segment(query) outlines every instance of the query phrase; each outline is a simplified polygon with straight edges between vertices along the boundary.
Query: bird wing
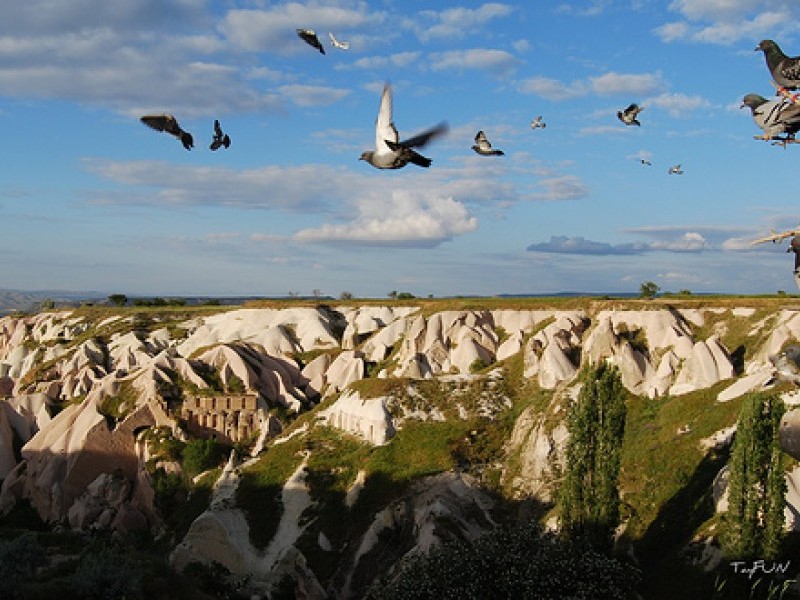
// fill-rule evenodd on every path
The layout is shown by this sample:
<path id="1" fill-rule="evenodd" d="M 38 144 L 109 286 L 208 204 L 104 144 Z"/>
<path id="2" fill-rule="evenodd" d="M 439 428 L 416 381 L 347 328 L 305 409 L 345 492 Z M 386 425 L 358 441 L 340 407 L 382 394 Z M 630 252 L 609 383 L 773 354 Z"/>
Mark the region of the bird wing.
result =
<path id="1" fill-rule="evenodd" d="M 382 93 L 378 114 L 376 121 L 376 153 L 381 154 L 391 154 L 393 151 L 386 142 L 398 143 L 399 135 L 397 130 L 393 122 L 393 103 L 391 85 L 387 82 L 384 86 Z"/>
<path id="2" fill-rule="evenodd" d="M 346 50 L 350 48 L 350 43 L 348 42 L 339 41 L 332 32 L 329 32 L 329 37 L 333 46 L 340 49 Z"/>
<path id="3" fill-rule="evenodd" d="M 800 57 L 787 57 L 781 61 L 776 72 L 783 78 L 789 80 L 796 80 L 800 79 Z"/>
<path id="4" fill-rule="evenodd" d="M 475 136 L 474 140 L 477 146 L 483 150 L 491 150 L 491 144 L 486 136 L 484 131 L 480 129 Z"/>
<path id="5" fill-rule="evenodd" d="M 449 126 L 445 121 L 415 136 L 407 139 L 401 142 L 402 145 L 409 148 L 414 147 L 423 147 L 434 138 L 443 135 L 449 130 Z"/>
<path id="6" fill-rule="evenodd" d="M 217 138 L 221 138 L 223 134 L 219 121 L 215 119 L 214 122 L 214 136 Z"/>
<path id="7" fill-rule="evenodd" d="M 771 235 L 767 236 L 751 241 L 750 244 L 753 245 L 769 242 L 777 242 L 790 237 L 800 234 L 800 229 L 790 229 L 790 230 L 778 233 L 773 230 Z"/>
<path id="8" fill-rule="evenodd" d="M 159 115 L 145 115 L 140 118 L 141 122 L 151 128 L 158 131 L 163 131 L 175 135 L 180 136 L 183 132 L 174 116 L 167 114 L 163 114 Z"/>

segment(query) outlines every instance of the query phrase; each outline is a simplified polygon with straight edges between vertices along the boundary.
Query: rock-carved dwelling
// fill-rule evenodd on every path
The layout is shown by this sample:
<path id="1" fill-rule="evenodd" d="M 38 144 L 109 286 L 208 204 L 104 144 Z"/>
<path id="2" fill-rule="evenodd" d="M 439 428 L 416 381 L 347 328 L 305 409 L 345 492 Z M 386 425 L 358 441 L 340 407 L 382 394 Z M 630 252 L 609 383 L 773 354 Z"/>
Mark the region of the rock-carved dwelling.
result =
<path id="1" fill-rule="evenodd" d="M 192 396 L 185 398 L 181 410 L 181 418 L 184 422 L 189 432 L 196 436 L 205 438 L 213 437 L 223 442 L 232 443 L 247 439 L 259 430 L 259 424 L 257 412 L 257 395 Z"/>

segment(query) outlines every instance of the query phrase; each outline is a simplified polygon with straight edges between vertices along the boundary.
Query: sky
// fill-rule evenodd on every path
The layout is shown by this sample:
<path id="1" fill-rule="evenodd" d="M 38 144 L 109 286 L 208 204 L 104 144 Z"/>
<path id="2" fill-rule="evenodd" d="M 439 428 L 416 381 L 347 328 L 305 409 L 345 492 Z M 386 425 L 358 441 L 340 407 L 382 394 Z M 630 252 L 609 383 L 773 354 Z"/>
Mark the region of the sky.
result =
<path id="1" fill-rule="evenodd" d="M 654 281 L 662 290 L 743 294 L 795 292 L 788 243 L 750 246 L 751 239 L 800 224 L 794 185 L 800 163 L 800 145 L 783 148 L 752 138 L 761 133 L 740 101 L 746 93 L 775 95 L 762 53 L 753 51 L 762 38 L 775 39 L 788 55 L 800 55 L 800 4 L 794 0 L 587 0 L 570 2 L 360 1 L 271 2 L 264 0 L 30 0 L 5 3 L 0 24 L 0 131 L 0 289 L 95 291 L 133 295 L 279 296 L 320 294 L 383 298 L 393 290 L 421 296 L 637 292 L 643 282 Z M 421 149 L 433 166 L 378 171 L 358 157 L 375 144 L 375 120 L 383 83 L 392 83 L 395 125 L 404 139 L 446 120 L 450 132 Z M 177 139 L 142 125 L 140 115 L 171 112 L 196 141 L 188 152 Z M 482 129 L 504 156 L 480 156 L 471 150 L 476 132 Z M 639 127 L 621 124 L 615 113 L 633 102 L 643 105 Z M 209 150 L 214 118 L 233 141 L 229 149 Z M 296 28 L 314 28 L 326 49 L 324 56 L 296 36 Z M 327 32 L 351 44 L 348 51 L 332 47 Z M 532 129 L 529 122 L 540 114 L 547 127 Z M 684 174 L 667 174 L 678 163 Z"/>

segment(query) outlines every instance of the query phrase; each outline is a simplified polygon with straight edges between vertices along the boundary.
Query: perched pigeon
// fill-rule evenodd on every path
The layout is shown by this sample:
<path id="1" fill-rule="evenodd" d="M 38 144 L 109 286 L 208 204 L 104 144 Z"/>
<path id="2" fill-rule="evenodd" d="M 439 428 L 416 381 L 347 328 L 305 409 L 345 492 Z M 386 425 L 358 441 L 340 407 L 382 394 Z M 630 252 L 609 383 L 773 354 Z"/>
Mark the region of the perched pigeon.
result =
<path id="1" fill-rule="evenodd" d="M 384 169 L 399 169 L 410 163 L 423 167 L 429 167 L 432 161 L 412 149 L 416 147 L 422 147 L 435 137 L 442 135 L 448 131 L 448 125 L 444 122 L 416 136 L 400 142 L 398 132 L 393 122 L 392 111 L 392 90 L 388 81 L 383 88 L 378 115 L 376 121 L 376 146 L 374 150 L 363 151 L 359 160 L 365 160 L 375 168 Z"/>
<path id="2" fill-rule="evenodd" d="M 751 93 L 744 97 L 740 108 L 747 106 L 751 111 L 754 122 L 764 133 L 759 136 L 754 136 L 755 139 L 774 140 L 784 145 L 795 142 L 795 135 L 800 128 L 800 106 L 785 100 L 768 100 L 760 95 Z M 781 134 L 786 134 L 782 138 Z"/>
<path id="3" fill-rule="evenodd" d="M 538 116 L 532 120 L 530 126 L 533 129 L 541 128 L 545 128 L 546 127 L 546 123 L 542 121 L 543 117 L 542 116 Z"/>
<path id="4" fill-rule="evenodd" d="M 350 48 L 350 42 L 340 41 L 336 38 L 332 32 L 329 32 L 329 37 L 332 45 L 338 49 L 347 50 Z"/>
<path id="5" fill-rule="evenodd" d="M 685 172 L 681 169 L 681 164 L 676 164 L 668 169 L 668 174 L 673 175 L 673 174 L 677 175 L 681 175 Z"/>
<path id="6" fill-rule="evenodd" d="M 487 156 L 504 156 L 503 150 L 493 149 L 491 144 L 483 131 L 481 130 L 477 132 L 474 139 L 475 143 L 476 144 L 471 147 L 476 153 Z"/>
<path id="7" fill-rule="evenodd" d="M 762 40 L 755 50 L 760 50 L 764 52 L 766 64 L 775 82 L 786 89 L 793 90 L 800 88 L 800 57 L 789 57 L 785 55 L 778 45 L 778 44 L 771 40 Z"/>
<path id="8" fill-rule="evenodd" d="M 644 108 L 635 103 L 631 103 L 626 109 L 617 112 L 617 117 L 626 125 L 634 125 L 639 126 L 641 125 L 637 118 L 638 115 Z"/>
<path id="9" fill-rule="evenodd" d="M 321 54 L 325 55 L 325 50 L 317 36 L 316 32 L 312 29 L 297 29 L 297 35 L 303 40 L 311 46 L 317 49 Z"/>
<path id="10" fill-rule="evenodd" d="M 186 150 L 191 150 L 193 146 L 193 138 L 191 134 L 182 129 L 173 115 L 167 113 L 158 115 L 148 115 L 140 117 L 140 121 L 154 130 L 166 132 L 180 140 Z"/>
<path id="11" fill-rule="evenodd" d="M 230 137 L 222 131 L 219 121 L 215 119 L 214 124 L 214 133 L 213 137 L 212 142 L 209 147 L 211 151 L 215 151 L 222 146 L 227 149 L 231 143 Z"/>

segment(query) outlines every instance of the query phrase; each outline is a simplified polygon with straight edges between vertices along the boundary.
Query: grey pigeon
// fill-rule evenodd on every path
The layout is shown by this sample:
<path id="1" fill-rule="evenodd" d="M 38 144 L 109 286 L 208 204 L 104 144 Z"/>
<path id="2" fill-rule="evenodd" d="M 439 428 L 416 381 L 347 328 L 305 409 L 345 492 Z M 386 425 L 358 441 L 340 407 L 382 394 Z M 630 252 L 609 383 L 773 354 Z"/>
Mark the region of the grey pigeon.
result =
<path id="1" fill-rule="evenodd" d="M 789 143 L 795 143 L 795 135 L 800 128 L 800 106 L 785 100 L 769 100 L 757 94 L 751 93 L 744 97 L 740 108 L 749 107 L 754 121 L 763 132 L 761 136 L 754 136 L 754 139 L 775 140 L 785 146 Z"/>
<path id="2" fill-rule="evenodd" d="M 332 45 L 338 49 L 347 50 L 350 48 L 350 43 L 345 41 L 341 41 L 336 38 L 332 32 L 329 32 L 329 37 Z"/>
<path id="3" fill-rule="evenodd" d="M 212 141 L 209 147 L 211 151 L 215 151 L 220 148 L 224 146 L 225 149 L 229 148 L 231 143 L 230 137 L 222 131 L 219 121 L 215 119 L 214 124 L 214 133 Z"/>
<path id="4" fill-rule="evenodd" d="M 785 55 L 776 42 L 767 39 L 761 41 L 755 51 L 762 50 L 764 53 L 766 64 L 775 82 L 784 88 L 790 90 L 794 90 L 800 88 L 800 57 L 789 57 Z"/>
<path id="5" fill-rule="evenodd" d="M 484 132 L 481 130 L 476 133 L 474 140 L 476 144 L 471 147 L 477 154 L 488 156 L 504 156 L 503 150 L 493 149 L 491 144 Z"/>
<path id="6" fill-rule="evenodd" d="M 375 168 L 384 169 L 399 169 L 410 163 L 423 167 L 429 167 L 432 161 L 416 152 L 413 148 L 425 146 L 430 140 L 443 134 L 448 131 L 448 125 L 444 122 L 418 135 L 403 141 L 399 141 L 399 134 L 393 122 L 392 111 L 392 90 L 388 81 L 383 88 L 375 129 L 376 133 L 375 149 L 366 151 L 361 154 L 360 160 L 365 160 Z"/>
<path id="7" fill-rule="evenodd" d="M 674 174 L 678 175 L 682 175 L 684 172 L 681 168 L 681 164 L 677 164 L 675 165 L 674 165 L 668 169 L 668 174 L 672 175 Z"/>
<path id="8" fill-rule="evenodd" d="M 182 129 L 173 115 L 165 113 L 157 115 L 146 115 L 141 117 L 140 121 L 154 130 L 166 132 L 180 140 L 186 150 L 191 150 L 193 146 L 193 138 L 191 134 Z"/>
<path id="9" fill-rule="evenodd" d="M 800 346 L 796 345 L 790 345 L 777 355 L 770 356 L 769 359 L 775 369 L 775 374 L 778 380 L 784 381 L 800 385 Z"/>
<path id="10" fill-rule="evenodd" d="M 542 121 L 543 117 L 542 116 L 538 116 L 532 120 L 529 126 L 533 129 L 541 128 L 545 128 L 546 127 L 546 123 Z"/>
<path id="11" fill-rule="evenodd" d="M 633 125 L 640 126 L 641 124 L 637 118 L 638 114 L 645 108 L 633 103 L 623 110 L 617 112 L 617 117 L 626 125 Z"/>
<path id="12" fill-rule="evenodd" d="M 325 55 L 325 50 L 317 36 L 316 32 L 312 29 L 307 29 L 299 28 L 296 30 L 298 36 L 312 47 L 317 49 L 321 54 Z"/>

